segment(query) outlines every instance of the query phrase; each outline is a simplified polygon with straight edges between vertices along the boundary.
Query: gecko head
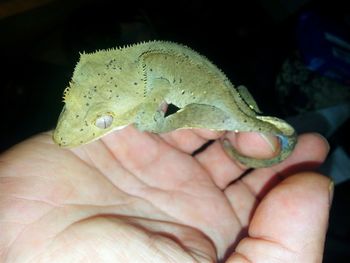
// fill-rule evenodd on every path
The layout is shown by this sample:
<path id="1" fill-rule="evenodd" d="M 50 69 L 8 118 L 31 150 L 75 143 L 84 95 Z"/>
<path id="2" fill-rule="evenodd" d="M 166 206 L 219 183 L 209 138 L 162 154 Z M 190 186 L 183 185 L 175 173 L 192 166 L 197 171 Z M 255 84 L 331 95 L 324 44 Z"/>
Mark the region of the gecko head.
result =
<path id="1" fill-rule="evenodd" d="M 65 105 L 59 117 L 57 125 L 53 135 L 53 139 L 55 143 L 62 147 L 73 147 L 88 143 L 97 139 L 110 132 L 123 128 L 132 123 L 135 115 L 135 106 L 130 104 L 125 106 L 125 102 L 116 100 L 109 100 L 100 94 L 92 95 L 94 88 L 88 89 L 85 87 L 79 87 L 71 83 L 70 87 L 64 91 L 64 99 Z"/>
<path id="2" fill-rule="evenodd" d="M 126 59 L 121 51 L 117 50 L 101 51 L 89 54 L 81 54 L 80 59 L 75 68 L 69 87 L 65 89 L 63 97 L 65 105 L 60 115 L 53 137 L 54 141 L 59 145 L 63 147 L 73 147 L 93 141 L 112 131 L 126 126 L 133 122 L 138 107 L 143 99 L 143 84 L 142 79 L 138 79 L 134 76 L 139 76 L 138 67 L 133 67 L 130 61 Z"/>

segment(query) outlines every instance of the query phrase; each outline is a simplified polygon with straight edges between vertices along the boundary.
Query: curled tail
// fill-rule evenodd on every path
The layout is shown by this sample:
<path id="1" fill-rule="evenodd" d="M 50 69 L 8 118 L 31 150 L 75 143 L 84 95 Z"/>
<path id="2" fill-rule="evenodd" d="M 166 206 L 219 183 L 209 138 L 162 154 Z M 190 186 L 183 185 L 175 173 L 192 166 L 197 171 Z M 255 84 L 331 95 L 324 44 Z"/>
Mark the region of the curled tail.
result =
<path id="1" fill-rule="evenodd" d="M 296 145 L 297 139 L 297 135 L 293 127 L 286 122 L 280 119 L 275 117 L 265 116 L 256 116 L 256 118 L 264 122 L 269 123 L 275 127 L 275 130 L 280 131 L 272 133 L 272 134 L 278 137 L 280 141 L 280 151 L 277 156 L 273 157 L 269 159 L 258 159 L 251 157 L 245 156 L 236 151 L 232 146 L 224 142 L 223 145 L 225 150 L 229 156 L 236 159 L 240 162 L 248 167 L 254 168 L 267 167 L 278 163 L 282 161 L 288 157 L 291 153 Z"/>

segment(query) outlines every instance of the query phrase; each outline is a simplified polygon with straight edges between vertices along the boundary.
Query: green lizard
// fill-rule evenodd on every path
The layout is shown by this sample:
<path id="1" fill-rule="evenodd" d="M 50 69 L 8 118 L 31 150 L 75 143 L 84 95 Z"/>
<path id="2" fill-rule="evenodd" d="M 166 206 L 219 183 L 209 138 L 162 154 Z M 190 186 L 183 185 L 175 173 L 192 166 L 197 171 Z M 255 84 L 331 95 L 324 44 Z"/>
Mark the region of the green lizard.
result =
<path id="1" fill-rule="evenodd" d="M 69 86 L 64 92 L 64 99 L 65 105 L 59 118 L 53 137 L 54 141 L 62 147 L 73 147 L 88 143 L 99 138 L 112 131 L 133 124 L 140 130 L 158 133 L 162 133 L 183 128 L 204 128 L 217 131 L 256 132 L 275 135 L 280 139 L 280 151 L 278 155 L 269 159 L 256 159 L 239 154 L 233 147 L 228 147 L 224 142 L 224 148 L 228 154 L 249 167 L 260 167 L 269 166 L 284 160 L 292 151 L 296 143 L 296 134 L 293 128 L 283 120 L 277 118 L 262 115 L 253 98 L 244 86 L 234 87 L 222 71 L 202 55 L 185 46 L 171 42 L 159 41 L 150 41 L 116 49 L 98 51 L 90 54 L 81 54 L 81 58 L 76 67 Z M 175 113 L 166 117 L 166 109 L 168 104 L 172 104 L 180 109 Z"/>

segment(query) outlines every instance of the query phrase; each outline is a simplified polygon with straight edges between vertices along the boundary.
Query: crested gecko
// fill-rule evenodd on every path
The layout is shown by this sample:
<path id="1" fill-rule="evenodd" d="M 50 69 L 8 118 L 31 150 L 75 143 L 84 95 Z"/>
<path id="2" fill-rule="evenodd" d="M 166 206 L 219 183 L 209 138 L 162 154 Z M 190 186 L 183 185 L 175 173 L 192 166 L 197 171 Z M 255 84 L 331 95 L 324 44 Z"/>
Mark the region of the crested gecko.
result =
<path id="1" fill-rule="evenodd" d="M 162 133 L 184 128 L 204 128 L 216 131 L 255 132 L 275 135 L 280 139 L 280 149 L 278 155 L 269 159 L 256 159 L 241 155 L 232 147 L 223 142 L 223 147 L 227 153 L 248 167 L 265 167 L 280 162 L 290 155 L 296 143 L 296 132 L 288 123 L 278 118 L 262 115 L 256 103 L 246 87 L 242 86 L 235 88 L 223 72 L 205 57 L 186 46 L 172 42 L 162 41 L 150 41 L 115 49 L 103 50 L 88 54 L 82 53 L 80 59 L 75 68 L 71 82 L 64 92 L 63 98 L 65 103 L 53 135 L 53 141 L 62 147 L 73 147 L 88 143 L 97 139 L 114 130 L 133 124 L 140 130 L 156 133 Z M 180 109 L 176 113 L 166 116 L 166 109 L 171 103 Z"/>

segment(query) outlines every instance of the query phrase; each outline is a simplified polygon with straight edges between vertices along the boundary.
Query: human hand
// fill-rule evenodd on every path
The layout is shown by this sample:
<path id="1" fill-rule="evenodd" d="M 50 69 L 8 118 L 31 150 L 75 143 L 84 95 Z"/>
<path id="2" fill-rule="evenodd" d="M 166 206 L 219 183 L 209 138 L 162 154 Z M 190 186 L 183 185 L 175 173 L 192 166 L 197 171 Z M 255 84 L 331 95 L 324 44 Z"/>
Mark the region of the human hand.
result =
<path id="1" fill-rule="evenodd" d="M 191 153 L 209 139 L 216 139 L 223 134 L 200 130 L 180 130 L 161 135 L 142 133 L 130 126 L 122 130 L 112 133 L 95 142 L 73 149 L 61 149 L 52 143 L 51 133 L 42 134 L 23 142 L 4 153 L 0 158 L 0 262 L 211 262 L 224 258 L 229 262 L 321 262 L 331 200 L 330 180 L 318 174 L 304 171 L 315 167 L 324 160 L 328 151 L 327 143 L 319 135 L 309 134 L 300 136 L 296 149 L 288 159 L 273 167 L 253 170 L 242 176 L 246 169 L 233 161 L 224 153 L 220 144 L 216 142 L 199 154 L 192 157 Z M 239 134 L 229 133 L 230 140 L 242 152 L 251 156 L 270 157 L 272 151 L 257 134 Z"/>

